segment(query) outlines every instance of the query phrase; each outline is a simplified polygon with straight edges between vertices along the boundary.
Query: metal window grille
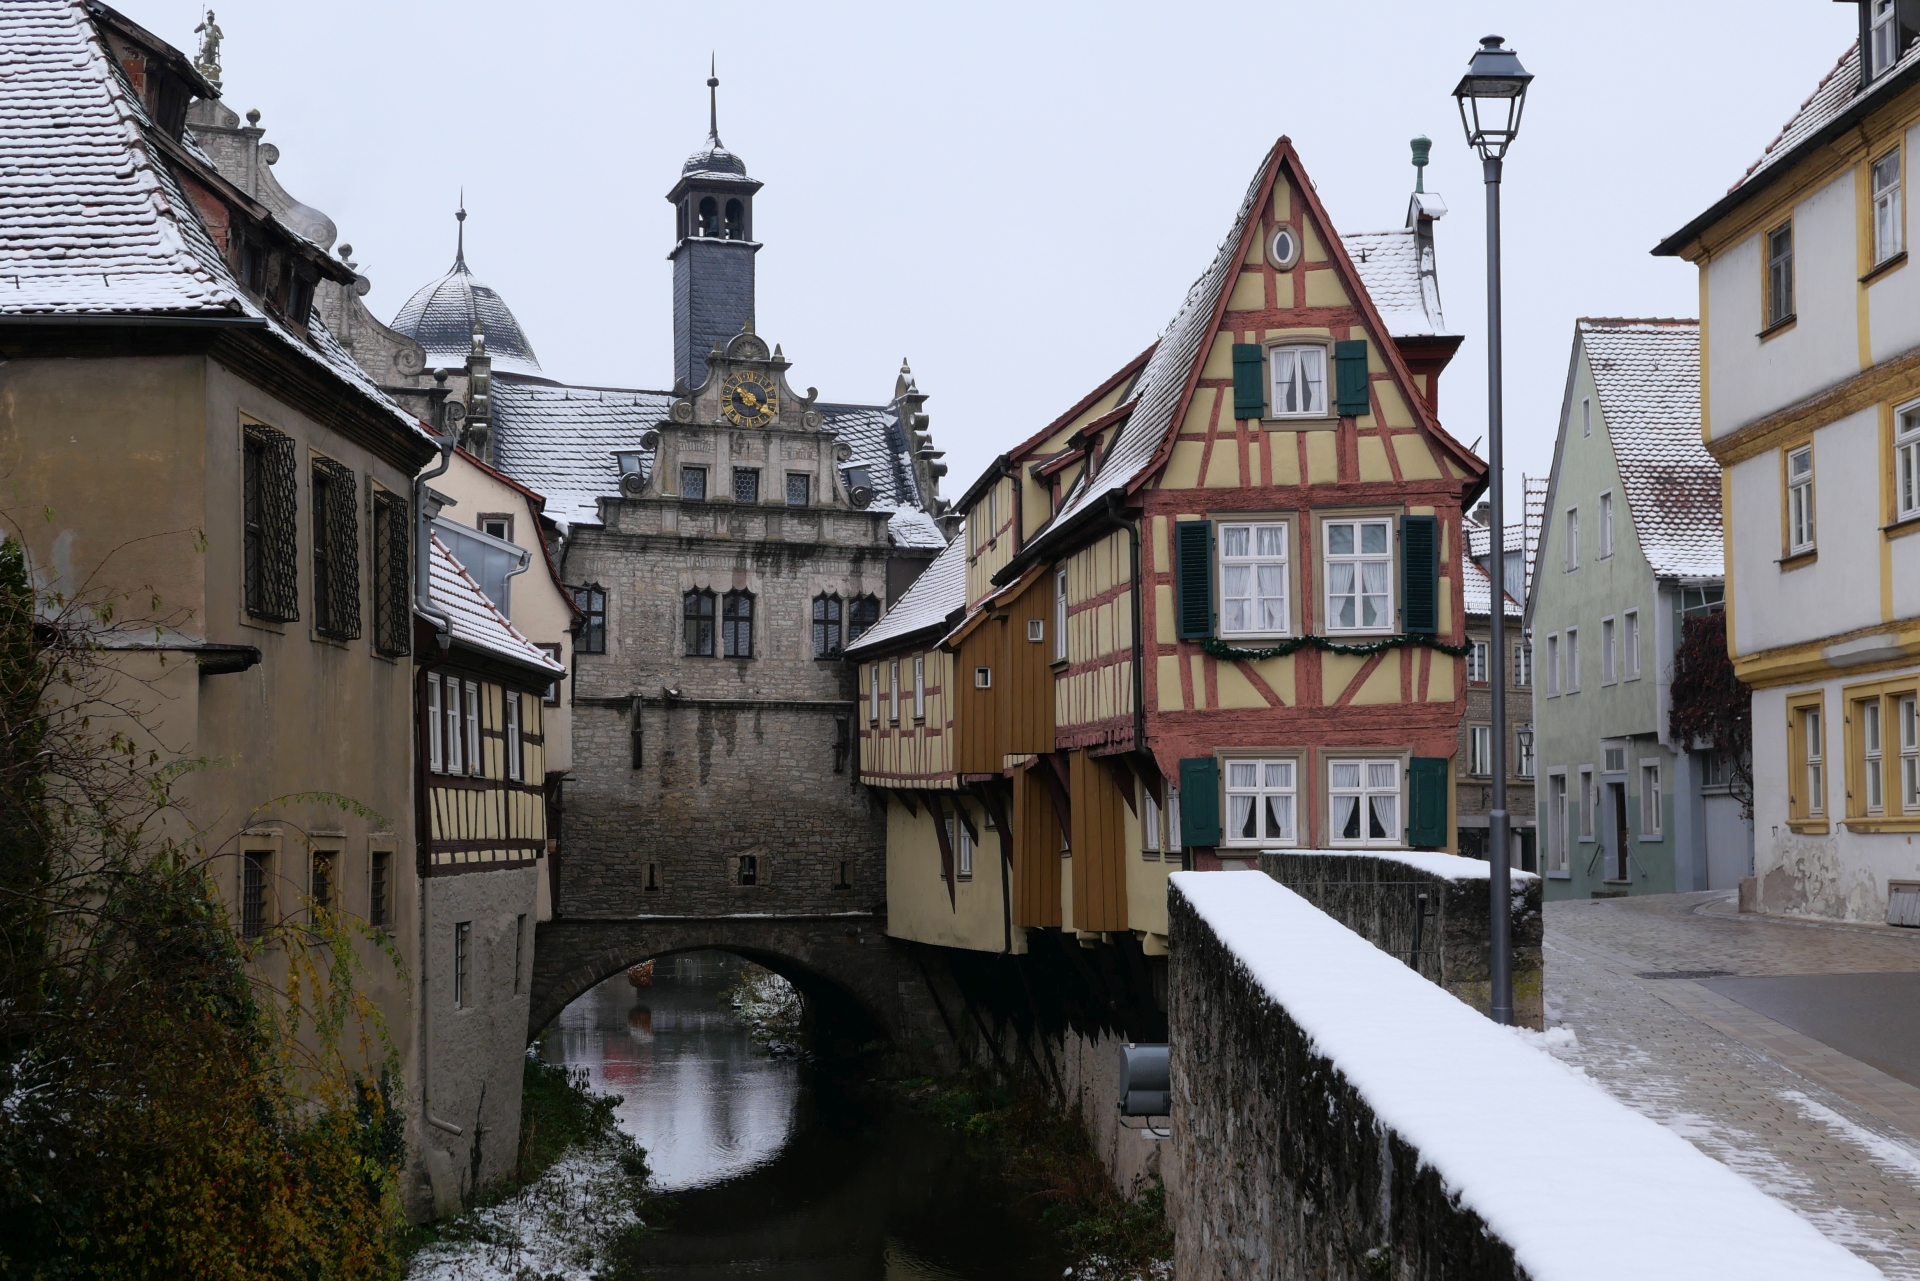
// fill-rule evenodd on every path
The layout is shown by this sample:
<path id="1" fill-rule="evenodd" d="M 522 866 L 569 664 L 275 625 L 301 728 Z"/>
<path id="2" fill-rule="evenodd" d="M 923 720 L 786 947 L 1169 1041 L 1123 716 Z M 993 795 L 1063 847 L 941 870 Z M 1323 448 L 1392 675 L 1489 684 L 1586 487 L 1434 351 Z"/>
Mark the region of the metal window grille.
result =
<path id="1" fill-rule="evenodd" d="M 685 654 L 689 656 L 714 656 L 714 644 L 715 594 L 710 591 L 692 591 L 684 594 L 683 601 Z"/>
<path id="2" fill-rule="evenodd" d="M 297 576 L 297 488 L 295 446 L 291 437 L 262 425 L 248 425 L 244 432 L 243 487 L 245 590 L 246 609 L 255 617 L 282 622 L 299 619 Z"/>
<path id="3" fill-rule="evenodd" d="M 321 634 L 341 641 L 359 638 L 361 631 L 356 478 L 353 471 L 330 459 L 316 458 L 312 464 L 311 479 L 313 526 L 315 629 Z"/>
<path id="4" fill-rule="evenodd" d="M 735 658 L 752 658 L 753 596 L 746 592 L 729 592 L 723 600 L 722 625 L 723 656 Z"/>
<path id="5" fill-rule="evenodd" d="M 805 474 L 789 473 L 786 478 L 786 503 L 792 506 L 808 506 L 810 499 L 810 478 Z"/>
<path id="6" fill-rule="evenodd" d="M 388 885 L 390 854 L 385 851 L 375 851 L 372 855 L 370 879 L 369 923 L 378 928 L 384 928 L 388 923 Z"/>
<path id="7" fill-rule="evenodd" d="M 411 654 L 410 523 L 407 507 L 395 494 L 382 490 L 375 490 L 372 502 L 372 531 L 374 542 L 374 639 L 376 651 L 391 658 Z"/>
<path id="8" fill-rule="evenodd" d="M 333 855 L 329 853 L 316 853 L 312 859 L 311 897 L 316 908 L 331 909 L 333 901 Z"/>
<path id="9" fill-rule="evenodd" d="M 760 473 L 758 469 L 736 468 L 733 473 L 734 500 L 738 503 L 749 504 L 758 503 L 760 495 Z"/>
<path id="10" fill-rule="evenodd" d="M 266 852 L 249 852 L 242 855 L 241 919 L 240 932 L 244 939 L 256 939 L 262 934 L 265 922 L 266 867 L 269 856 Z"/>
<path id="11" fill-rule="evenodd" d="M 739 884 L 743 886 L 752 886 L 758 884 L 758 859 L 756 855 L 740 855 L 739 860 Z"/>
<path id="12" fill-rule="evenodd" d="M 822 595 L 813 599 L 813 649 L 816 660 L 839 657 L 841 649 L 842 602 L 836 595 Z"/>
<path id="13" fill-rule="evenodd" d="M 469 994 L 467 988 L 467 970 L 471 925 L 470 921 L 455 924 L 453 987 L 453 1003 L 458 1008 L 465 1008 L 469 1003 Z"/>
<path id="14" fill-rule="evenodd" d="M 847 606 L 847 643 L 852 644 L 878 621 L 880 614 L 880 604 L 876 598 L 870 595 L 852 599 Z"/>

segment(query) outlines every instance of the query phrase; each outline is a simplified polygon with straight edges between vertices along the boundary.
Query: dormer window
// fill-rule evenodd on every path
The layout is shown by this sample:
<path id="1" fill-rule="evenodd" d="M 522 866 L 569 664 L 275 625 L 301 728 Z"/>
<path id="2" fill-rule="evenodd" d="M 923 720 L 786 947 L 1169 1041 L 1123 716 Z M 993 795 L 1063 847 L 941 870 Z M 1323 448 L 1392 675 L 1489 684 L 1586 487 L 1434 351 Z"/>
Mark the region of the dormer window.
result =
<path id="1" fill-rule="evenodd" d="M 1870 34 L 1869 38 L 1871 75 L 1876 78 L 1891 68 L 1900 56 L 1902 40 L 1896 0 L 1870 0 Z"/>

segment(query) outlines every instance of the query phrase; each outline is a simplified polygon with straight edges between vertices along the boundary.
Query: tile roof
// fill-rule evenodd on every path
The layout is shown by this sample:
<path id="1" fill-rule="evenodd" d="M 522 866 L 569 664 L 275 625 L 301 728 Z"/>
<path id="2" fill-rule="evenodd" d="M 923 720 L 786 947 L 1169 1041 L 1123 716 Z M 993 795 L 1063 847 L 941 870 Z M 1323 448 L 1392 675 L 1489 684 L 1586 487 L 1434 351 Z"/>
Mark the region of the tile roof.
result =
<path id="1" fill-rule="evenodd" d="M 1530 599 L 1544 519 L 1549 483 L 1549 478 L 1523 476 L 1525 577 L 1526 595 Z"/>
<path id="2" fill-rule="evenodd" d="M 1462 523 L 1468 538 L 1470 553 L 1476 557 L 1487 555 L 1491 546 L 1490 524 L 1483 524 L 1468 516 Z M 1503 548 L 1508 554 L 1523 551 L 1525 535 L 1524 528 L 1510 521 L 1503 530 Z"/>
<path id="3" fill-rule="evenodd" d="M 856 658 L 865 653 L 885 651 L 890 642 L 933 626 L 942 626 L 966 605 L 966 548 L 964 538 L 955 538 L 927 567 L 903 596 L 857 641 L 846 647 L 847 657 Z"/>
<path id="4" fill-rule="evenodd" d="M 501 470 L 548 497 L 546 513 L 564 530 L 576 523 L 598 524 L 598 498 L 619 495 L 616 451 L 641 453 L 642 473 L 650 473 L 653 454 L 640 443 L 644 433 L 666 421 L 674 394 L 660 391 L 556 385 L 498 376 L 493 386 L 497 462 Z M 871 510 L 890 512 L 889 531 L 896 546 L 936 549 L 946 546 L 945 535 L 921 499 L 908 453 L 909 443 L 897 413 L 889 406 L 817 403 L 826 427 L 848 445 L 853 455 L 841 468 L 865 466 L 875 492 Z"/>
<path id="5" fill-rule="evenodd" d="M 1725 574 L 1721 524 L 1721 471 L 1700 440 L 1699 323 L 1691 319 L 1582 319 L 1577 322 L 1578 338 L 1586 353 L 1634 530 L 1649 565 L 1658 576 L 1716 578 Z"/>
<path id="6" fill-rule="evenodd" d="M 1737 191 L 1771 169 L 1858 100 L 1860 83 L 1859 43 L 1855 40 L 1758 158 L 1728 191 Z M 1920 61 L 1920 41 L 1914 41 L 1898 61 L 1876 78 L 1876 86 L 1886 84 L 1895 73 Z"/>
<path id="7" fill-rule="evenodd" d="M 448 617 L 455 640 L 549 674 L 561 674 L 566 669 L 516 630 L 436 534 L 431 538 L 430 591 L 433 606 Z"/>
<path id="8" fill-rule="evenodd" d="M 1464 611 L 1470 617 L 1485 618 L 1490 617 L 1492 584 L 1489 575 L 1472 559 L 1463 557 Z M 1503 595 L 1505 602 L 1505 612 L 1508 617 L 1517 618 L 1522 617 L 1522 607 L 1509 595 Z"/>
<path id="9" fill-rule="evenodd" d="M 241 288 L 153 138 L 157 128 L 77 0 L 7 0 L 0 8 L 0 313 L 24 315 L 142 314 L 236 317 L 257 320 L 285 345 L 379 405 L 407 431 L 427 435 L 417 420 L 384 395 L 329 333 L 315 308 L 304 337 L 254 303 Z M 189 140 L 183 145 L 188 155 L 205 160 L 205 153 Z"/>
<path id="10" fill-rule="evenodd" d="M 1451 334 L 1442 311 L 1431 246 L 1423 252 L 1416 232 L 1412 227 L 1389 231 L 1348 233 L 1341 237 L 1349 256 L 1392 337 L 1419 337 Z"/>

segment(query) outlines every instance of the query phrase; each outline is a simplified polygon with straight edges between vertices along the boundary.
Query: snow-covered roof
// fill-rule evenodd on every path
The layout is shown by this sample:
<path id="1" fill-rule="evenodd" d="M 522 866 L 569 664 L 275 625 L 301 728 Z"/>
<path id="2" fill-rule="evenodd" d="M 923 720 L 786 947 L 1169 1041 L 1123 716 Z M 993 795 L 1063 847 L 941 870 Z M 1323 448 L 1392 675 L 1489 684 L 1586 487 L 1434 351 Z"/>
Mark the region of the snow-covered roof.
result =
<path id="1" fill-rule="evenodd" d="M 1491 525 L 1481 523 L 1471 516 L 1462 521 L 1467 538 L 1469 551 L 1473 557 L 1488 556 L 1491 546 Z M 1522 551 L 1525 536 L 1524 531 L 1519 525 L 1509 522 L 1504 526 L 1502 543 L 1504 551 L 1511 554 Z"/>
<path id="2" fill-rule="evenodd" d="M 548 497 L 547 515 L 563 528 L 599 521 L 597 499 L 619 495 L 618 452 L 639 453 L 643 475 L 651 469 L 652 453 L 641 444 L 642 435 L 666 421 L 674 394 L 660 391 L 557 385 L 502 377 L 492 384 L 496 459 L 501 470 Z M 852 456 L 841 468 L 865 467 L 874 493 L 871 510 L 889 512 L 889 532 L 896 546 L 939 550 L 947 544 L 943 532 L 922 503 L 908 451 L 910 445 L 897 413 L 889 405 L 817 404 L 824 426 L 850 448 Z"/>
<path id="3" fill-rule="evenodd" d="M 550 675 L 564 674 L 564 667 L 518 632 L 436 534 L 431 538 L 430 591 L 433 607 L 448 617 L 452 638 L 498 657 L 516 661 Z"/>
<path id="4" fill-rule="evenodd" d="M 1523 476 L 1523 488 L 1525 543 L 1525 592 L 1530 599 L 1544 519 L 1549 483 L 1548 477 Z"/>
<path id="5" fill-rule="evenodd" d="M 159 131 L 77 0 L 8 0 L 0 9 L 0 235 L 0 313 L 24 315 L 174 315 L 252 318 L 304 359 L 314 362 L 389 413 L 404 430 L 425 435 L 420 423 L 385 396 L 329 333 L 316 308 L 303 336 L 253 302 L 242 290 L 155 141 Z M 205 161 L 205 154 L 189 140 L 181 148 L 189 157 Z"/>
<path id="6" fill-rule="evenodd" d="M 909 589 L 859 640 L 846 647 L 848 657 L 886 649 L 891 641 L 941 624 L 966 604 L 966 547 L 964 538 L 955 538 L 922 572 Z"/>
<path id="7" fill-rule="evenodd" d="M 1423 250 L 1417 233 L 1412 227 L 1391 231 L 1349 233 L 1341 236 L 1349 256 L 1390 335 L 1397 338 L 1450 335 L 1441 307 L 1431 248 Z"/>
<path id="8" fill-rule="evenodd" d="M 1469 618 L 1491 618 L 1491 578 L 1473 559 L 1462 557 L 1464 583 L 1464 611 Z M 1521 607 L 1510 595 L 1504 594 L 1506 616 L 1518 618 L 1524 613 Z"/>
<path id="9" fill-rule="evenodd" d="M 1585 351 L 1634 530 L 1645 557 L 1656 576 L 1717 579 L 1725 573 L 1721 518 L 1721 470 L 1701 440 L 1698 321 L 1691 319 L 1637 319 L 1583 318 L 1577 322 L 1579 340 Z"/>
<path id="10" fill-rule="evenodd" d="M 517 319 L 497 292 L 474 276 L 465 261 L 462 242 L 452 267 L 444 276 L 419 288 L 395 315 L 390 328 L 419 342 L 426 352 L 429 366 L 464 366 L 476 331 L 484 333 L 487 353 L 495 372 L 544 376 L 537 358 Z"/>

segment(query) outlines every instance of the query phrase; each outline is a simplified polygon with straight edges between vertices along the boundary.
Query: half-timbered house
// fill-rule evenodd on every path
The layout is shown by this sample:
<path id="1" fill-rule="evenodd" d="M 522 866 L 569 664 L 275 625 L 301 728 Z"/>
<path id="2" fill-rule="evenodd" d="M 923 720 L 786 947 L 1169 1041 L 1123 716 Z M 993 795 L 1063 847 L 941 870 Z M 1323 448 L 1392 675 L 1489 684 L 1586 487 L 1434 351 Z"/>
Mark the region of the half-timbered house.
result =
<path id="1" fill-rule="evenodd" d="M 1436 195 L 1415 189 L 1403 229 L 1342 238 L 1284 136 L 1264 159 L 1218 252 L 1160 338 L 1043 430 L 998 459 L 960 501 L 965 532 L 881 624 L 848 651 L 860 671 L 863 779 L 889 790 L 889 930 L 898 936 L 983 950 L 1023 952 L 1028 929 L 1063 929 L 1090 948 L 1113 942 L 1149 956 L 1164 952 L 1166 872 L 1247 865 L 1263 847 L 1452 848 L 1454 757 L 1465 697 L 1462 511 L 1484 486 L 1485 464 L 1439 425 L 1436 380 L 1460 340 L 1444 326 L 1434 268 L 1433 222 L 1446 211 Z"/>

